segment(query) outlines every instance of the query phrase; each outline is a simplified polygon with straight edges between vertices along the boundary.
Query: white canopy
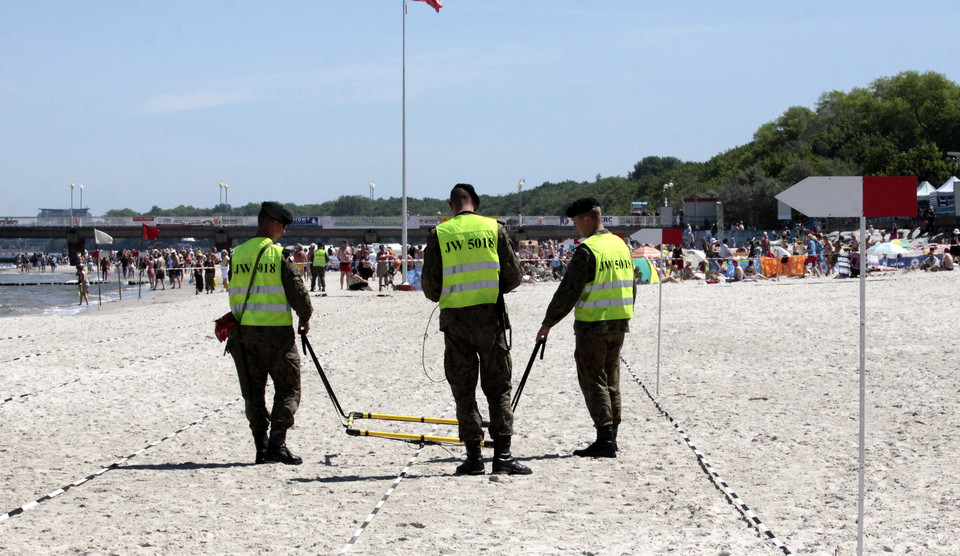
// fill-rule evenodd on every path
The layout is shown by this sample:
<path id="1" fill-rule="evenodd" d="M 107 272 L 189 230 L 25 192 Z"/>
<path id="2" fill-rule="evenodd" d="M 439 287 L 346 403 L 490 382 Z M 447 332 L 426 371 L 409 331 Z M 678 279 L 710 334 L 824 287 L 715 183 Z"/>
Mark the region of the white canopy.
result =
<path id="1" fill-rule="evenodd" d="M 956 182 L 960 181 L 956 176 L 952 176 L 943 184 L 932 193 L 929 195 L 930 205 L 933 207 L 947 207 L 955 205 L 954 198 L 954 189 Z"/>
<path id="2" fill-rule="evenodd" d="M 925 200 L 929 199 L 929 195 L 937 190 L 927 181 L 922 181 L 924 182 L 920 183 L 917 189 L 917 196 L 918 200 Z"/>
<path id="3" fill-rule="evenodd" d="M 938 193 L 954 193 L 954 186 L 956 182 L 960 181 L 956 176 L 953 176 L 950 178 L 935 191 Z"/>

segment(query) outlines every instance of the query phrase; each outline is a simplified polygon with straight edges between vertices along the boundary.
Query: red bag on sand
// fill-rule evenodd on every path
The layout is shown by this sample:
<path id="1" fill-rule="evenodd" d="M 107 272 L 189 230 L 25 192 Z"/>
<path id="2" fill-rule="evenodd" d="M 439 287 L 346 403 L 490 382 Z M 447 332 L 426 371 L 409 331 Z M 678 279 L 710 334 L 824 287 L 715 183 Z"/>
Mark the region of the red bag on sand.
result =
<path id="1" fill-rule="evenodd" d="M 233 327 L 239 324 L 239 322 L 232 312 L 228 312 L 220 318 L 215 321 L 215 335 L 221 343 L 225 341 Z"/>

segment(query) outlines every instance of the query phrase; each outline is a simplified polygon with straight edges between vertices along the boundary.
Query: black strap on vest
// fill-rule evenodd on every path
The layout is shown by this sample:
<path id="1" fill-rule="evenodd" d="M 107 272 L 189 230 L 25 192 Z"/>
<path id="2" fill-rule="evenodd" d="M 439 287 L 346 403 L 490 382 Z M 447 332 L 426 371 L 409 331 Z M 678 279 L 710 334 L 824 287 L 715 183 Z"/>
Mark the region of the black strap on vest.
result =
<path id="1" fill-rule="evenodd" d="M 238 321 L 242 325 L 242 319 L 245 312 L 256 273 L 257 273 L 258 265 L 261 258 L 267 248 L 275 244 L 272 241 L 264 246 L 258 254 L 254 264 L 250 280 L 243 304 Z"/>

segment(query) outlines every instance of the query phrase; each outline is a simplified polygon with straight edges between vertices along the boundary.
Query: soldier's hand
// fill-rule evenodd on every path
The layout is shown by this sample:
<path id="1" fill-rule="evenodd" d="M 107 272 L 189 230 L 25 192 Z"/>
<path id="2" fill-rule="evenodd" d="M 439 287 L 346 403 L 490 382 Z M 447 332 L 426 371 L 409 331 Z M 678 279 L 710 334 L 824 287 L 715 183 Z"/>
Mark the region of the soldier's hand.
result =
<path id="1" fill-rule="evenodd" d="M 300 332 L 304 334 L 308 334 L 310 330 L 310 324 L 309 319 L 308 321 L 300 322 L 298 327 Z"/>
<path id="2" fill-rule="evenodd" d="M 535 340 L 539 343 L 546 343 L 547 338 L 551 328 L 549 326 L 543 325 L 540 329 Z"/>

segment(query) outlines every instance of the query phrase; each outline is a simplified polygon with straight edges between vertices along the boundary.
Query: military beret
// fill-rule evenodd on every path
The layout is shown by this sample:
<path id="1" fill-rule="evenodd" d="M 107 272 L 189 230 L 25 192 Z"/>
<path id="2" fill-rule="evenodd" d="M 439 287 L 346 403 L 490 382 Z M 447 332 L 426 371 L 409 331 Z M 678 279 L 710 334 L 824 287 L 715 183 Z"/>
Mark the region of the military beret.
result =
<path id="1" fill-rule="evenodd" d="M 289 226 L 293 222 L 293 218 L 290 212 L 281 205 L 275 202 L 262 202 L 260 214 L 265 214 L 271 218 L 279 222 L 285 226 Z"/>
<path id="2" fill-rule="evenodd" d="M 479 197 L 474 188 L 471 184 L 460 183 L 454 186 L 454 190 L 458 188 L 462 189 L 467 192 L 471 199 L 475 210 L 479 208 L 480 202 Z"/>
<path id="3" fill-rule="evenodd" d="M 566 217 L 571 218 L 582 214 L 589 211 L 595 207 L 599 207 L 600 205 L 596 199 L 592 197 L 588 197 L 577 200 L 567 208 L 565 213 Z"/>

